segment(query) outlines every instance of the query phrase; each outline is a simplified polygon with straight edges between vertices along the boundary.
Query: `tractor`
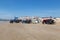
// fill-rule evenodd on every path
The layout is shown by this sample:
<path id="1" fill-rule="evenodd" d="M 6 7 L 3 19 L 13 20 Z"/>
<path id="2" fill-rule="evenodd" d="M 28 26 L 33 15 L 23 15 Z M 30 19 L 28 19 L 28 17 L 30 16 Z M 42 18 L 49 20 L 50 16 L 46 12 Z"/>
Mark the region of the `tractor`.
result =
<path id="1" fill-rule="evenodd" d="M 10 20 L 10 23 L 15 23 L 13 22 L 18 23 L 23 21 L 20 19 L 18 19 L 18 17 L 13 18 L 15 19 Z"/>
<path id="2" fill-rule="evenodd" d="M 42 21 L 42 24 L 54 24 L 56 22 L 52 19 L 46 19 Z"/>

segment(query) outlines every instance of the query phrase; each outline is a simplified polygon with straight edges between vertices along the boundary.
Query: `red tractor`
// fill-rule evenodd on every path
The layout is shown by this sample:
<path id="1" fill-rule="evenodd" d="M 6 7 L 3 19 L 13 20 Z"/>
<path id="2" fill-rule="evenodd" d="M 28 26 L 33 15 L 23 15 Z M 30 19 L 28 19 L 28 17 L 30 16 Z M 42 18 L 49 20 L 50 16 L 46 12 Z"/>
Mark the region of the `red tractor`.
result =
<path id="1" fill-rule="evenodd" d="M 54 24 L 55 23 L 53 19 L 44 19 L 42 22 L 42 24 Z"/>

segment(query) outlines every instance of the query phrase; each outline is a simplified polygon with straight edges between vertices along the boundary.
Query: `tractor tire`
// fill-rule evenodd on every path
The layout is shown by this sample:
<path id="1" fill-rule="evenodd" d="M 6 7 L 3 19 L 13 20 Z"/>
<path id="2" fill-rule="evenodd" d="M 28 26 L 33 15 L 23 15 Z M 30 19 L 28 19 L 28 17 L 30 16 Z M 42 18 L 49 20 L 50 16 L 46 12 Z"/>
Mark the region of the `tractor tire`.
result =
<path id="1" fill-rule="evenodd" d="M 10 23 L 13 23 L 13 21 L 10 21 Z"/>
<path id="2" fill-rule="evenodd" d="M 19 23 L 18 19 L 15 23 Z"/>

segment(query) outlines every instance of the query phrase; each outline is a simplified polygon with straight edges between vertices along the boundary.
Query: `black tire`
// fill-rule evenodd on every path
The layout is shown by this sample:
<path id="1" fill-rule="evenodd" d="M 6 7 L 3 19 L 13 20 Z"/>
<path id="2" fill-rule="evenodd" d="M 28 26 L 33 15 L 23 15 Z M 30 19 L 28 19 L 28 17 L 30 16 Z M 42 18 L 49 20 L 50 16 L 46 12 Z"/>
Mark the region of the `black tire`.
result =
<path id="1" fill-rule="evenodd" d="M 41 23 L 44 24 L 44 22 Z"/>
<path id="2" fill-rule="evenodd" d="M 31 20 L 26 20 L 26 23 L 31 23 Z"/>
<path id="3" fill-rule="evenodd" d="M 13 23 L 12 19 L 10 22 L 11 23 Z"/>
<path id="4" fill-rule="evenodd" d="M 19 23 L 19 20 L 14 21 L 17 23 Z"/>
<path id="5" fill-rule="evenodd" d="M 42 24 L 46 24 L 46 20 L 44 20 L 43 19 Z"/>

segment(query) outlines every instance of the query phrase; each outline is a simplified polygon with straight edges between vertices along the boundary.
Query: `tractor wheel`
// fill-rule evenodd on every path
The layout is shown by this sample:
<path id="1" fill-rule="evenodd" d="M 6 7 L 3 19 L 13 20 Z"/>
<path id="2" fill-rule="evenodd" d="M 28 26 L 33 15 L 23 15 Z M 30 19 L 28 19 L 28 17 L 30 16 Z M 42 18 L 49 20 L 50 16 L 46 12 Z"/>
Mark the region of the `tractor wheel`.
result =
<path id="1" fill-rule="evenodd" d="M 13 23 L 13 21 L 10 21 L 10 23 Z"/>
<path id="2" fill-rule="evenodd" d="M 19 21 L 16 21 L 16 23 L 19 23 Z"/>

